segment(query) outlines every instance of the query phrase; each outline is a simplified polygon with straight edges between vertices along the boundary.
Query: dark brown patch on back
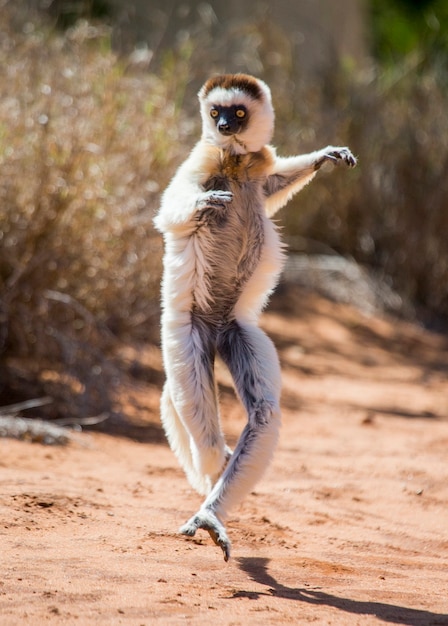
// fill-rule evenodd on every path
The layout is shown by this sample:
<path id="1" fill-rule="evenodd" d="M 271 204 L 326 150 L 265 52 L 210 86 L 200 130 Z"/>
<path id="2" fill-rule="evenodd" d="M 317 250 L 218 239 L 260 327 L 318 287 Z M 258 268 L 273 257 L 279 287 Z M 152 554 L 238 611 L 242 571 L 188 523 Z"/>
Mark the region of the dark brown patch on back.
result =
<path id="1" fill-rule="evenodd" d="M 246 74 L 225 74 L 215 76 L 206 81 L 201 91 L 204 97 L 205 97 L 214 89 L 218 87 L 229 90 L 233 88 L 240 90 L 247 94 L 255 100 L 263 100 L 263 92 L 255 78 Z"/>

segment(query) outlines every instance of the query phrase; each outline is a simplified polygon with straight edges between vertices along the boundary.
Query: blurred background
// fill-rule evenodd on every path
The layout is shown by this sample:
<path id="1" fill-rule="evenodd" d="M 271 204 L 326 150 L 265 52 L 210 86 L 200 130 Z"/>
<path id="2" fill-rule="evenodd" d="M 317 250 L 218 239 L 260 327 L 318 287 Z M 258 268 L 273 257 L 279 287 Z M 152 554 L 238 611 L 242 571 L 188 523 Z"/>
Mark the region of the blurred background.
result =
<path id="1" fill-rule="evenodd" d="M 297 154 L 333 144 L 348 145 L 360 160 L 355 171 L 324 171 L 278 215 L 291 253 L 284 280 L 307 285 L 334 297 L 406 317 L 439 332 L 448 328 L 448 5 L 445 0 L 309 0 L 177 2 L 168 0 L 0 0 L 0 406 L 46 395 L 53 399 L 43 412 L 48 417 L 97 415 L 120 411 L 115 393 L 124 375 L 139 376 L 138 368 L 122 346 L 158 344 L 162 241 L 151 225 L 161 192 L 198 137 L 200 129 L 196 92 L 212 72 L 250 72 L 264 79 L 272 89 L 276 118 L 274 142 L 281 154 Z"/>

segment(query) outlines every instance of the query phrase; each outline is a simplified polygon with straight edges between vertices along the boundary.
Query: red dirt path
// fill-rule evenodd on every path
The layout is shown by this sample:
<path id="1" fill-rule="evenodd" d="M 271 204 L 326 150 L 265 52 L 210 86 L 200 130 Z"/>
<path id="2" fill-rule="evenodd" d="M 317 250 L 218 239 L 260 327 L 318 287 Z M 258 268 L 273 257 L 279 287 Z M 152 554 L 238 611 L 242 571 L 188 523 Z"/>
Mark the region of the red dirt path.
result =
<path id="1" fill-rule="evenodd" d="M 348 307 L 298 292 L 289 298 L 288 311 L 272 308 L 263 317 L 263 325 L 279 348 L 284 379 L 282 435 L 273 463 L 255 490 L 233 514 L 227 524 L 233 550 L 228 565 L 205 532 L 190 540 L 178 535 L 176 530 L 198 507 L 200 500 L 190 488 L 160 433 L 157 411 L 159 385 L 142 385 L 132 392 L 140 403 L 139 440 L 102 433 L 78 433 L 69 447 L 49 447 L 6 439 L 0 440 L 0 533 L 1 537 L 0 626 L 43 624 L 111 625 L 191 624 L 196 625 L 297 624 L 368 625 L 372 624 L 448 625 L 448 342 L 414 326 L 391 320 L 365 317 Z M 220 367 L 224 428 L 233 444 L 243 424 L 242 412 L 234 398 L 227 373 Z M 152 348 L 141 350 L 141 360 L 161 370 L 159 353 Z"/>

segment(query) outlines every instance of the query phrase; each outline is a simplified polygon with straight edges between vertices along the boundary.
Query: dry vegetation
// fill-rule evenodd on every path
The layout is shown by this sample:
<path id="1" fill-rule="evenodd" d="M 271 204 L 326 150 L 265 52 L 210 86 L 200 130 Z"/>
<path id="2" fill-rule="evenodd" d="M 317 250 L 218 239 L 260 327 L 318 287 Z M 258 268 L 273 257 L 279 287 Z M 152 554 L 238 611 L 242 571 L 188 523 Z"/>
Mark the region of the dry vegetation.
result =
<path id="1" fill-rule="evenodd" d="M 81 21 L 63 33 L 50 32 L 42 21 L 5 10 L 0 27 L 0 338 L 0 403 L 46 394 L 55 397 L 54 414 L 87 415 L 111 410 L 118 370 L 110 357 L 118 339 L 157 341 L 158 330 L 161 242 L 151 225 L 160 192 L 197 134 L 197 113 L 188 117 L 184 97 L 203 77 L 207 32 L 186 40 L 181 50 L 157 64 L 157 71 L 112 53 L 108 29 Z M 444 209 L 448 195 L 448 130 L 446 82 L 442 66 L 422 57 L 408 57 L 401 66 L 382 74 L 375 66 L 362 72 L 340 65 L 312 85 L 293 79 L 294 71 L 287 47 L 279 50 L 275 68 L 269 69 L 269 48 L 275 34 L 266 23 L 246 34 L 246 53 L 256 54 L 262 76 L 275 87 L 277 116 L 276 142 L 283 153 L 312 149 L 329 142 L 349 144 L 361 159 L 355 172 L 329 178 L 323 174 L 282 216 L 290 241 L 320 241 L 318 248 L 352 256 L 388 280 L 402 294 L 435 319 L 448 317 L 448 249 L 446 245 L 448 214 Z M 288 98 L 279 97 L 288 85 Z"/>
<path id="2" fill-rule="evenodd" d="M 161 241 L 151 226 L 159 192 L 169 176 L 168 165 L 178 157 L 179 136 L 185 131 L 177 118 L 176 95 L 182 87 L 182 78 L 167 71 L 161 76 L 136 71 L 110 51 L 107 31 L 83 21 L 63 35 L 46 32 L 42 23 L 11 18 L 2 20 L 0 38 L 0 252 L 2 383 L 1 393 L 6 401 L 27 394 L 43 393 L 62 398 L 66 411 L 83 414 L 111 408 L 108 390 L 115 376 L 103 353 L 117 335 L 155 339 L 158 335 L 158 298 L 160 278 Z"/>
<path id="3" fill-rule="evenodd" d="M 447 84 L 441 60 L 410 56 L 401 65 L 381 74 L 361 74 L 349 81 L 344 73 L 330 75 L 325 84 L 332 86 L 333 98 L 340 112 L 338 117 L 331 119 L 331 98 L 321 98 L 322 120 L 328 119 L 337 139 L 353 147 L 359 157 L 360 165 L 348 178 L 346 174 L 331 178 L 331 187 L 323 177 L 298 200 L 306 205 L 306 211 L 296 212 L 288 211 L 285 217 L 288 234 L 303 235 L 327 244 L 339 253 L 353 256 L 357 261 L 370 267 L 416 307 L 420 317 L 430 325 L 446 326 L 448 318 L 448 251 L 445 234 L 448 230 L 448 215 L 446 210 L 448 195 L 448 120 L 446 113 L 448 102 Z"/>

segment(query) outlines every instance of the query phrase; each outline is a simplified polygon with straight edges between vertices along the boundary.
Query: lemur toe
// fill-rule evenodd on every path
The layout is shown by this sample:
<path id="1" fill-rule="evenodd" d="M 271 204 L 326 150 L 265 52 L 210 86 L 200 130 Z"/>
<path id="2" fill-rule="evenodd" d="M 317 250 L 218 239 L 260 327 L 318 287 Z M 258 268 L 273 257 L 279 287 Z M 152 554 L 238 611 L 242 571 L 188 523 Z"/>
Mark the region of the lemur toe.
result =
<path id="1" fill-rule="evenodd" d="M 226 533 L 222 531 L 218 532 L 213 528 L 206 528 L 210 536 L 215 544 L 222 549 L 225 561 L 227 562 L 230 557 L 230 549 L 231 545 Z"/>
<path id="2" fill-rule="evenodd" d="M 230 557 L 230 550 L 231 544 L 223 525 L 213 513 L 209 511 L 200 511 L 181 527 L 179 531 L 182 534 L 190 537 L 194 536 L 199 528 L 207 531 L 214 542 L 218 546 L 222 549 L 225 561 L 227 562 Z"/>

